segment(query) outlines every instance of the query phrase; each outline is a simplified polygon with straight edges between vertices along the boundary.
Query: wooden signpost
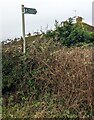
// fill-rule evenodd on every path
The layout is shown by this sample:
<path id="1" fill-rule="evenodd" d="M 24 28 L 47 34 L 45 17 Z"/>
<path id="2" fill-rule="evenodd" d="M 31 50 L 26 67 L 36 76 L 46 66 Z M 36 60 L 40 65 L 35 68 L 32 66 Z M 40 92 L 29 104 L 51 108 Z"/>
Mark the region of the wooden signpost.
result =
<path id="1" fill-rule="evenodd" d="M 23 53 L 27 52 L 26 51 L 26 47 L 25 34 L 25 16 L 23 15 L 28 14 L 36 14 L 37 12 L 37 10 L 33 8 L 30 8 L 24 7 L 24 5 L 21 6 L 22 10 L 22 30 L 23 44 Z"/>

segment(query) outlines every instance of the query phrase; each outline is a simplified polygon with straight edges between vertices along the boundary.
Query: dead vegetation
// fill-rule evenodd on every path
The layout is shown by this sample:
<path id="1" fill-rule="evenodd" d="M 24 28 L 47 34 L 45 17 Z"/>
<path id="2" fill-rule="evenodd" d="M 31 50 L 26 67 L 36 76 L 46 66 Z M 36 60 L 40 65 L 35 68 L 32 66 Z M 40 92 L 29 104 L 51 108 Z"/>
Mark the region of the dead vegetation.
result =
<path id="1" fill-rule="evenodd" d="M 11 46 L 10 48 L 4 47 L 3 48 L 3 54 L 7 55 L 5 54 L 11 53 L 15 56 L 14 52 L 17 51 L 20 53 L 21 62 L 23 61 L 24 68 L 22 69 L 24 73 L 19 79 L 20 83 L 15 82 L 17 88 L 14 94 L 9 94 L 8 101 L 8 103 L 4 108 L 3 114 L 4 118 L 28 118 L 28 116 L 32 118 L 85 118 L 89 118 L 92 116 L 93 112 L 94 102 L 93 104 L 94 98 L 94 81 L 94 66 L 94 60 L 93 58 L 94 48 L 89 46 L 85 47 L 72 47 L 68 48 L 63 46 L 58 42 L 54 42 L 53 40 L 41 39 L 37 39 L 26 45 L 28 46 L 27 47 L 27 52 L 25 56 L 24 57 L 20 49 L 19 51 L 18 46 L 13 45 L 16 47 Z M 21 65 L 20 61 L 19 60 L 17 65 L 14 64 L 14 69 L 16 70 L 19 69 L 20 64 Z M 21 74 L 16 71 L 15 75 L 19 74 Z M 21 45 L 19 44 L 19 45 L 21 49 Z M 16 69 L 16 65 L 18 68 Z M 14 74 L 13 76 L 10 77 L 14 77 Z"/>

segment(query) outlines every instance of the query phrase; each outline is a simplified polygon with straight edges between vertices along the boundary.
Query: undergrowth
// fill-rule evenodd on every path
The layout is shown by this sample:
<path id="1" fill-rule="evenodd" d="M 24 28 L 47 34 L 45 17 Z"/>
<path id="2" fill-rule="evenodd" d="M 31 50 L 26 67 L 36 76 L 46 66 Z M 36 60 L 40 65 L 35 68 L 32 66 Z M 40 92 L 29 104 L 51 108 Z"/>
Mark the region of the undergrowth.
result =
<path id="1" fill-rule="evenodd" d="M 2 45 L 3 49 L 2 51 L 3 67 L 2 71 L 3 75 L 3 84 L 2 88 L 3 98 L 3 118 L 29 118 L 27 117 L 34 118 L 85 118 L 89 118 L 94 114 L 93 111 L 93 104 L 94 106 L 93 100 L 94 96 L 93 95 L 94 88 L 93 87 L 94 83 L 93 80 L 94 68 L 93 49 L 94 49 L 92 45 L 81 45 L 71 46 L 72 47 L 63 46 L 61 40 L 54 40 L 51 36 L 50 38 L 44 35 L 43 37 L 39 36 L 32 40 L 30 36 L 28 39 L 32 41 L 31 42 L 26 41 L 26 54 L 22 54 L 22 42 L 20 41 L 12 42 L 5 44 Z"/>

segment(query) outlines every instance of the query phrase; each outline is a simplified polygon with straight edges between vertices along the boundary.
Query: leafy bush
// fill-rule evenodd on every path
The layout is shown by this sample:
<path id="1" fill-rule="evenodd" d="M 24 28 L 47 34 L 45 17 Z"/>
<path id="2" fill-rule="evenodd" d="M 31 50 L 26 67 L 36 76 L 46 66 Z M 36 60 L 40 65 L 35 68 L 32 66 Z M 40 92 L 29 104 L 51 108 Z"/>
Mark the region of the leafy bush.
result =
<path id="1" fill-rule="evenodd" d="M 91 100 L 90 95 L 92 94 L 87 94 L 91 88 L 91 84 L 92 78 L 91 79 L 92 65 L 92 48 L 87 47 L 83 48 L 75 47 L 73 48 L 61 47 L 61 44 L 59 42 L 55 42 L 52 40 L 38 39 L 38 42 L 37 40 L 28 47 L 28 50 L 24 56 L 21 52 L 15 51 L 15 48 L 11 48 L 10 51 L 6 51 L 7 47 L 3 50 L 3 84 L 4 96 L 7 96 L 7 91 L 8 93 L 8 98 L 4 97 L 4 101 L 6 98 L 7 102 L 7 105 L 5 101 L 4 104 L 6 106 L 6 110 L 3 111 L 5 117 L 17 117 L 17 115 L 21 117 L 29 115 L 31 117 L 52 117 L 52 118 L 57 117 L 73 118 L 82 116 L 91 115 Z M 73 108 L 75 112 L 73 114 Z M 6 115 L 5 111 L 7 111 Z"/>
<path id="2" fill-rule="evenodd" d="M 59 41 L 64 45 L 69 46 L 78 44 L 79 42 L 82 43 L 94 43 L 94 32 L 91 32 L 86 29 L 86 27 L 84 27 L 83 23 L 75 23 L 75 24 L 73 23 L 74 19 L 72 18 L 70 18 L 64 22 L 60 22 L 62 23 L 60 24 L 59 25 L 57 21 L 55 21 L 55 29 L 54 31 L 50 30 L 52 31 L 47 31 L 46 37 L 51 38 L 51 37 L 55 40 Z"/>
<path id="3" fill-rule="evenodd" d="M 3 93 L 13 91 L 16 89 L 16 84 L 20 83 L 19 82 L 20 77 L 21 79 L 21 68 L 22 64 L 20 58 L 20 54 L 17 52 L 18 53 L 14 52 L 14 53 L 11 51 L 7 53 L 8 52 L 3 51 L 2 57 L 3 61 L 2 60 L 2 65 L 3 69 L 2 67 L 3 80 L 3 84 L 2 89 Z"/>

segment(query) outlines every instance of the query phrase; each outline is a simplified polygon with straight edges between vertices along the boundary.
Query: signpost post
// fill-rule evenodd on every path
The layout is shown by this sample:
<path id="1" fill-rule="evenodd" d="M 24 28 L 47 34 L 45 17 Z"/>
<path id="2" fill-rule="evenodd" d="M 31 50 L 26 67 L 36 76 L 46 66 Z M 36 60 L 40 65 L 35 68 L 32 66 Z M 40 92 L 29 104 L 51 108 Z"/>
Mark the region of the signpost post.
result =
<path id="1" fill-rule="evenodd" d="M 23 43 L 23 51 L 24 55 L 26 51 L 26 46 L 25 33 L 25 18 L 24 14 L 36 14 L 37 12 L 37 10 L 33 8 L 30 8 L 24 7 L 24 5 L 21 6 L 22 12 L 22 29 Z"/>
<path id="2" fill-rule="evenodd" d="M 22 30 L 23 42 L 23 52 L 24 54 L 26 50 L 25 49 L 25 45 L 26 47 L 25 42 L 25 23 L 24 10 L 24 5 L 22 5 Z"/>

